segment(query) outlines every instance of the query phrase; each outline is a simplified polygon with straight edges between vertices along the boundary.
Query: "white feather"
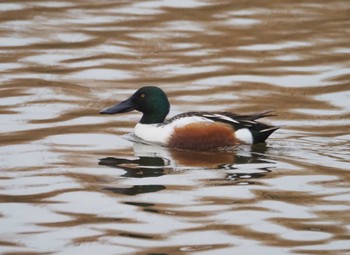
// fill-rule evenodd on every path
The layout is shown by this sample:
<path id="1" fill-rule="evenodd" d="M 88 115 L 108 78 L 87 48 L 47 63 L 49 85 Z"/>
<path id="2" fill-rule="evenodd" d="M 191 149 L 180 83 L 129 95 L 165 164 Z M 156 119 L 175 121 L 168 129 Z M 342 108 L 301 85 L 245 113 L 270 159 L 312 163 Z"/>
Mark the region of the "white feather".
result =
<path id="1" fill-rule="evenodd" d="M 235 133 L 235 135 L 236 139 L 237 139 L 243 143 L 249 144 L 253 144 L 253 137 L 251 132 L 246 128 L 244 128 L 237 130 Z"/>
<path id="2" fill-rule="evenodd" d="M 239 123 L 239 122 L 235 120 L 230 117 L 224 115 L 218 114 L 206 114 L 202 116 L 204 117 L 213 118 L 217 118 L 228 121 L 229 122 L 235 123 Z"/>
<path id="3" fill-rule="evenodd" d="M 244 120 L 241 121 L 245 123 L 256 124 L 257 122 L 256 121 Z"/>
<path id="4" fill-rule="evenodd" d="M 215 117 L 215 115 L 213 114 L 204 114 L 201 116 L 211 118 Z"/>
<path id="5" fill-rule="evenodd" d="M 269 131 L 274 130 L 277 128 L 275 127 L 271 127 L 263 130 L 258 131 L 261 133 Z"/>
<path id="6" fill-rule="evenodd" d="M 170 138 L 175 128 L 184 126 L 188 124 L 194 123 L 205 122 L 214 122 L 211 120 L 198 116 L 192 116 L 188 117 L 185 117 L 177 119 L 170 123 L 166 125 L 152 124 L 146 124 L 138 123 L 135 127 L 134 132 L 136 136 L 146 141 L 153 143 L 162 145 L 166 145 Z"/>
<path id="7" fill-rule="evenodd" d="M 220 119 L 228 121 L 234 123 L 239 123 L 239 122 L 227 116 L 222 115 L 218 115 L 216 116 L 220 118 Z"/>

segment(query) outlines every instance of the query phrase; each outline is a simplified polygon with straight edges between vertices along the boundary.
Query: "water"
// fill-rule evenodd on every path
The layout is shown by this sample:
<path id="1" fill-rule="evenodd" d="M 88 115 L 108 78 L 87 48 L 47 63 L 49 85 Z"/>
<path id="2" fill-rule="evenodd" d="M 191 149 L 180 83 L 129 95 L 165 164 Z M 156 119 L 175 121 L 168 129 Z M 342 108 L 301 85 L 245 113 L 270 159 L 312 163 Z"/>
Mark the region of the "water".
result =
<path id="1" fill-rule="evenodd" d="M 30 1 L 5 1 L 0 2 L 0 254 L 254 254 L 349 254 L 350 164 L 350 36 L 349 1 L 212 1 Z M 141 116 L 137 112 L 113 116 L 98 115 L 100 110 L 129 96 L 138 88 L 145 85 L 157 85 L 166 91 L 172 105 L 171 116 L 186 111 L 228 111 L 244 113 L 275 109 L 278 115 L 265 121 L 271 124 L 284 126 L 270 137 L 266 145 L 242 146 L 231 152 L 210 153 L 186 152 L 135 143 L 125 138 Z"/>

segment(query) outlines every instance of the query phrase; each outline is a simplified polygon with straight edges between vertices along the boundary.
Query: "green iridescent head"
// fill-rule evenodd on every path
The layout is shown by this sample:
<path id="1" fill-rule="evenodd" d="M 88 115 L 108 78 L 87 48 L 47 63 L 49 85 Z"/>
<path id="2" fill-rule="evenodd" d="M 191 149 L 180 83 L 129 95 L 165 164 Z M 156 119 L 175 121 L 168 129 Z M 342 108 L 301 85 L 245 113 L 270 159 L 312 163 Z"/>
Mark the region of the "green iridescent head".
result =
<path id="1" fill-rule="evenodd" d="M 167 96 L 164 91 L 157 87 L 153 86 L 147 86 L 141 88 L 134 93 L 131 97 L 124 101 L 101 111 L 100 114 L 112 114 L 128 112 L 134 110 L 144 113 L 139 123 L 148 124 L 162 123 L 168 114 L 170 109 L 170 105 Z"/>

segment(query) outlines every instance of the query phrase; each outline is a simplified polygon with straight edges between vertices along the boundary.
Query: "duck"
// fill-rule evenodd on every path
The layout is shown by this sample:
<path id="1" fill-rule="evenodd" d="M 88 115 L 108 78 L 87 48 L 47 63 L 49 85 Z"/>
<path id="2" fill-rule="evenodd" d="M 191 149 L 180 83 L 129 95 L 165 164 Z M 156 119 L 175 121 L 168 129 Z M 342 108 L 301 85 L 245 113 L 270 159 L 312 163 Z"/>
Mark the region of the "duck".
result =
<path id="1" fill-rule="evenodd" d="M 135 110 L 141 112 L 142 116 L 140 120 L 136 125 L 134 129 L 134 135 L 147 143 L 156 144 L 166 147 L 187 150 L 206 151 L 227 148 L 231 148 L 241 144 L 246 144 L 251 145 L 265 142 L 270 135 L 280 127 L 270 125 L 257 121 L 258 119 L 276 115 L 270 110 L 246 115 L 242 115 L 229 112 L 220 112 L 192 111 L 179 114 L 171 118 L 167 119 L 166 118 L 170 110 L 170 104 L 167 95 L 161 88 L 154 86 L 146 86 L 139 89 L 127 99 L 121 102 L 100 111 L 100 114 L 117 114 L 129 112 Z"/>

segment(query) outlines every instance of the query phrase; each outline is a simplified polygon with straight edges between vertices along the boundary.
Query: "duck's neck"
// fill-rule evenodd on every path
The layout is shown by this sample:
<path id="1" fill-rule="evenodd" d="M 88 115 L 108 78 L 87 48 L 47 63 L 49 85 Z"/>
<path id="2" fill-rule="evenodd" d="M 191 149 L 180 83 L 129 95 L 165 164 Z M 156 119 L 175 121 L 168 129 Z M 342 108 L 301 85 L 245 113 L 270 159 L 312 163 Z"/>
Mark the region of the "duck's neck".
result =
<path id="1" fill-rule="evenodd" d="M 150 114 L 148 114 L 144 113 L 140 121 L 140 123 L 145 124 L 154 124 L 163 123 L 166 117 L 167 113 L 162 113 L 154 114 L 156 113 Z"/>

